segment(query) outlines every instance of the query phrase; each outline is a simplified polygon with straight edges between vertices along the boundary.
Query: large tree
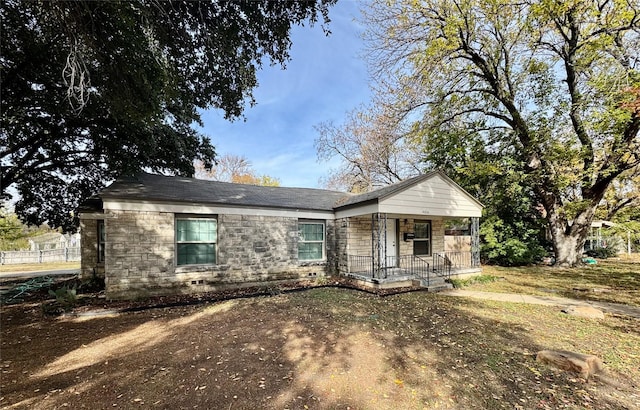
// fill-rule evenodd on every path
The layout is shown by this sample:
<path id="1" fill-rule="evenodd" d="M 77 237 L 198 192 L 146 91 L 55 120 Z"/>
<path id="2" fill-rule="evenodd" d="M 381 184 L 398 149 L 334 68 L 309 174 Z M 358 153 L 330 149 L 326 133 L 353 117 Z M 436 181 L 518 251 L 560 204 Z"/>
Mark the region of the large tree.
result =
<path id="1" fill-rule="evenodd" d="M 257 86 L 256 73 L 265 58 L 272 64 L 286 64 L 291 43 L 290 31 L 293 24 L 328 22 L 328 8 L 335 0 L 270 1 L 216 0 L 191 2 L 146 0 L 128 1 L 31 1 L 5 0 L 0 7 L 2 26 L 2 54 L 0 58 L 2 106 L 0 140 L 0 195 L 7 197 L 13 185 L 20 196 L 15 212 L 31 224 L 47 220 L 53 226 L 72 228 L 69 216 L 80 200 L 96 192 L 105 182 L 119 175 L 145 169 L 182 175 L 192 175 L 194 158 L 210 166 L 214 158 L 214 150 L 207 138 L 196 131 L 192 125 L 200 123 L 199 109 L 221 108 L 229 119 L 241 116 L 244 105 L 253 103 L 252 90 Z"/>
<path id="2" fill-rule="evenodd" d="M 583 245 L 596 209 L 613 181 L 640 164 L 638 89 L 640 85 L 640 6 L 635 0 L 422 0 L 414 2 L 379 0 L 365 11 L 371 50 L 371 61 L 377 81 L 379 103 L 395 114 L 394 120 L 400 126 L 411 130 L 407 137 L 421 144 L 427 154 L 437 152 L 447 155 L 446 147 L 456 148 L 451 155 L 472 152 L 480 144 L 487 154 L 509 156 L 510 174 L 521 174 L 522 195 L 530 192 L 541 207 L 552 237 L 557 263 L 565 266 L 579 263 Z"/>

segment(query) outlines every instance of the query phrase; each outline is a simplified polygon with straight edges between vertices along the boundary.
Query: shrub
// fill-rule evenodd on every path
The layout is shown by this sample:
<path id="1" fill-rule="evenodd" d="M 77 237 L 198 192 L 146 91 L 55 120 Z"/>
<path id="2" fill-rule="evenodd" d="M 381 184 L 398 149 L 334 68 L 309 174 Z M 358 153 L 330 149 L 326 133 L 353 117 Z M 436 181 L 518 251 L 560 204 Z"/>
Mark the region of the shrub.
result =
<path id="1" fill-rule="evenodd" d="M 515 223 L 511 224 L 497 217 L 490 217 L 481 224 L 480 233 L 482 238 L 481 251 L 481 258 L 486 262 L 503 266 L 519 266 L 532 264 L 541 260 L 547 253 L 540 239 L 538 230 L 522 223 Z"/>
<path id="2" fill-rule="evenodd" d="M 55 291 L 50 289 L 48 293 L 56 298 L 56 303 L 65 311 L 71 310 L 77 302 L 76 288 L 69 288 L 64 286 L 55 290 Z"/>
<path id="3" fill-rule="evenodd" d="M 596 248 L 586 251 L 585 253 L 589 256 L 595 258 L 602 259 L 606 259 L 610 257 L 613 257 L 617 255 L 617 252 L 615 248 L 611 247 L 603 248 L 605 247 L 598 247 L 600 248 Z"/>

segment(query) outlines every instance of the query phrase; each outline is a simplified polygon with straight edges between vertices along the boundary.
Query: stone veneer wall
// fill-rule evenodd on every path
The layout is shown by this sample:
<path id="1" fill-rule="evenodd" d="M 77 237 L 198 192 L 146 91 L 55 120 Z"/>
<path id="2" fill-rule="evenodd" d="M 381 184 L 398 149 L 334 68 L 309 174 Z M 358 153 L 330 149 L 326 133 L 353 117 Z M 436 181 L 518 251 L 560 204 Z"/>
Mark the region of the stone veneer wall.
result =
<path id="1" fill-rule="evenodd" d="M 106 219 L 106 297 L 112 299 L 129 299 L 161 294 L 194 293 L 282 280 L 294 280 L 325 275 L 335 272 L 338 265 L 337 248 L 333 239 L 340 234 L 332 220 L 326 221 L 326 261 L 314 262 L 299 262 L 297 258 L 298 228 L 298 218 L 242 215 L 218 215 L 217 265 L 175 266 L 174 252 L 175 248 L 174 225 L 175 217 L 173 213 L 151 212 L 114 211 L 111 218 Z"/>
<path id="2" fill-rule="evenodd" d="M 347 232 L 348 242 L 348 255 L 371 256 L 371 216 L 370 216 L 348 218 L 348 228 Z M 432 253 L 444 252 L 444 223 L 443 219 L 399 218 L 397 220 L 399 227 L 399 236 L 398 240 L 399 246 L 399 255 L 413 255 L 413 241 L 403 241 L 403 232 L 414 232 L 414 220 L 430 220 L 432 231 Z M 340 271 L 347 273 L 346 262 Z"/>
<path id="3" fill-rule="evenodd" d="M 98 263 L 98 244 L 97 219 L 84 219 L 80 221 L 80 235 L 81 257 L 81 267 L 80 278 L 84 280 L 89 279 L 95 274 L 102 276 L 104 275 L 104 263 Z"/>

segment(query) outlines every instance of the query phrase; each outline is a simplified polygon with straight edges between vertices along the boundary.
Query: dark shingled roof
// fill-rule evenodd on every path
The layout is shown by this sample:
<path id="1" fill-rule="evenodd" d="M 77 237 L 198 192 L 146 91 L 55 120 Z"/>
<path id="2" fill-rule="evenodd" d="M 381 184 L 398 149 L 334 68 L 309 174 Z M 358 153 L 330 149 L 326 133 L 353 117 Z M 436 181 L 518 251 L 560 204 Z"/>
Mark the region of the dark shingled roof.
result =
<path id="1" fill-rule="evenodd" d="M 119 179 L 83 205 L 86 211 L 101 208 L 101 200 L 110 199 L 175 202 L 252 207 L 262 207 L 324 211 L 332 211 L 337 209 L 351 207 L 370 202 L 377 202 L 381 199 L 399 192 L 438 174 L 455 185 L 442 171 L 432 171 L 367 193 L 353 194 L 321 189 L 259 186 L 212 181 L 181 177 L 165 176 L 141 173 L 134 177 Z"/>
<path id="2" fill-rule="evenodd" d="M 336 202 L 342 198 L 351 194 L 341 192 L 319 189 L 279 187 L 272 187 L 238 184 L 181 177 L 153 175 L 145 173 L 141 173 L 133 177 L 119 179 L 98 194 L 101 199 L 115 199 L 180 202 L 255 207 L 266 207 L 328 211 L 332 211 Z"/>

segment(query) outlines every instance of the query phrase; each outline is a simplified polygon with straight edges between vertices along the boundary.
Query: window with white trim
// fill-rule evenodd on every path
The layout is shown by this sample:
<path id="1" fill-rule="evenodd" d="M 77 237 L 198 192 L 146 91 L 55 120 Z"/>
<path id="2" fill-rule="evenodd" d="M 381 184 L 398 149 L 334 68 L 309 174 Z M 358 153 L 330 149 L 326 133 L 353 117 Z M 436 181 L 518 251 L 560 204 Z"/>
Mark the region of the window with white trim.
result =
<path id="1" fill-rule="evenodd" d="M 298 226 L 299 235 L 298 246 L 298 258 L 300 261 L 323 260 L 324 258 L 325 240 L 325 226 L 324 222 L 314 221 L 299 221 Z"/>
<path id="2" fill-rule="evenodd" d="M 431 221 L 423 220 L 417 220 L 414 224 L 414 234 L 413 245 L 414 255 L 431 255 L 432 250 L 431 243 L 431 232 L 432 234 L 431 225 Z"/>
<path id="3" fill-rule="evenodd" d="M 176 218 L 175 227 L 176 249 L 176 263 L 178 266 L 187 265 L 216 264 L 217 224 L 217 219 L 213 218 Z"/>

